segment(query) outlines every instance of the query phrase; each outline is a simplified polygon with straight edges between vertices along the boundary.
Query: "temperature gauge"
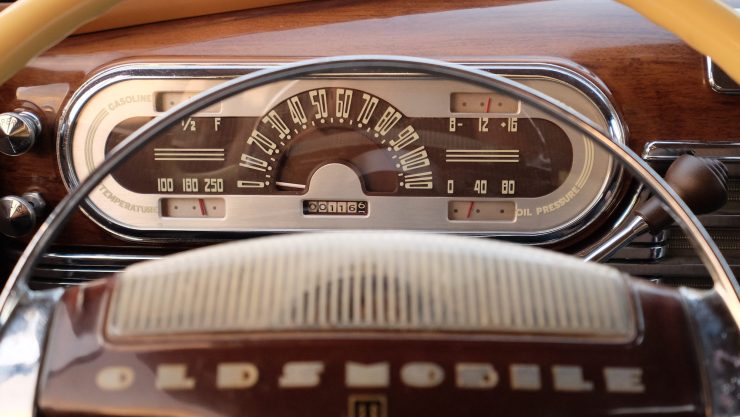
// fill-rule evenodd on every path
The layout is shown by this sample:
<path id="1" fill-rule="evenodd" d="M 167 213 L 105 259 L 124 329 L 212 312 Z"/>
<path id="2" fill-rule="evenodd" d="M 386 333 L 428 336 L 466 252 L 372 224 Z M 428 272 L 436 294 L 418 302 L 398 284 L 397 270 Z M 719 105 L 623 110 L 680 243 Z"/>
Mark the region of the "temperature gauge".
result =
<path id="1" fill-rule="evenodd" d="M 160 200 L 161 217 L 186 218 L 221 218 L 225 217 L 225 203 L 223 198 L 164 198 Z"/>

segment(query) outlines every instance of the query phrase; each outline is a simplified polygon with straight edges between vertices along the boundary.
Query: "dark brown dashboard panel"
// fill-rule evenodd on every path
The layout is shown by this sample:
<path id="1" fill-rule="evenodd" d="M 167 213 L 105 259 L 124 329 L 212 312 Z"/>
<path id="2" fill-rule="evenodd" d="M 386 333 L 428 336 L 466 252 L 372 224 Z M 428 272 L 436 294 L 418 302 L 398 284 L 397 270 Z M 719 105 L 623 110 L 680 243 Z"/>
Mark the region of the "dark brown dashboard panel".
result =
<path id="1" fill-rule="evenodd" d="M 641 415 L 704 416 L 701 379 L 684 309 L 676 291 L 634 281 L 634 288 L 644 321 L 636 338 L 631 341 L 586 341 L 495 334 L 363 332 L 263 333 L 173 335 L 146 339 L 108 340 L 104 335 L 107 306 L 115 280 L 105 280 L 91 286 L 69 289 L 57 308 L 52 322 L 38 396 L 41 413 L 47 417 L 86 415 L 187 415 L 344 416 L 480 416 L 495 410 L 503 415 L 572 415 L 576 416 Z M 383 412 L 362 414 L 350 411 L 359 398 L 363 407 L 381 404 Z"/>
<path id="2" fill-rule="evenodd" d="M 473 62 L 498 57 L 546 57 L 541 60 L 565 59 L 587 68 L 602 79 L 613 95 L 629 128 L 631 148 L 641 150 L 646 141 L 665 138 L 676 139 L 726 140 L 736 138 L 740 120 L 740 97 L 715 94 L 705 82 L 702 57 L 676 38 L 625 7 L 609 0 L 570 0 L 554 2 L 468 0 L 453 2 L 437 0 L 423 2 L 407 1 L 321 1 L 222 14 L 73 36 L 46 52 L 0 88 L 0 112 L 22 107 L 44 109 L 46 131 L 35 149 L 19 158 L 0 157 L 1 170 L 0 195 L 19 194 L 31 190 L 40 190 L 52 207 L 66 192 L 58 172 L 55 153 L 55 130 L 61 108 L 80 84 L 96 70 L 125 61 L 232 61 L 253 62 L 346 54 L 389 54 L 412 55 Z M 59 243 L 67 245 L 128 245 L 114 238 L 80 214 Z"/>

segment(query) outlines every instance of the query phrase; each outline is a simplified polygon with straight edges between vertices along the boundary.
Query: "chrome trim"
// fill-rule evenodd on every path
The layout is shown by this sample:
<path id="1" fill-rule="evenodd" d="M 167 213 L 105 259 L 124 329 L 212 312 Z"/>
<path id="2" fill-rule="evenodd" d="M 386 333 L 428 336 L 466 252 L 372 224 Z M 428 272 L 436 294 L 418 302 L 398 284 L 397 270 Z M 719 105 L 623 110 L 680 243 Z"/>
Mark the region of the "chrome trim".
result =
<path id="1" fill-rule="evenodd" d="M 0 153 L 13 157 L 22 155 L 32 149 L 37 140 L 41 136 L 42 128 L 42 124 L 39 118 L 35 114 L 28 111 L 15 111 L 0 114 L 0 127 L 0 136 L 2 139 L 0 146 Z"/>
<path id="2" fill-rule="evenodd" d="M 631 242 L 632 244 L 649 245 L 663 245 L 667 242 L 668 238 L 668 233 L 665 229 L 656 234 L 647 233 L 637 237 Z"/>
<path id="3" fill-rule="evenodd" d="M 32 287 L 41 289 L 51 287 L 81 285 L 93 280 L 112 275 L 123 270 L 131 265 L 142 262 L 161 259 L 170 254 L 165 252 L 141 254 L 118 253 L 62 252 L 53 252 L 43 256 L 35 271 L 31 281 Z"/>
<path id="4" fill-rule="evenodd" d="M 135 255 L 119 253 L 69 253 L 55 252 L 43 256 L 34 273 L 32 281 L 34 287 L 43 286 L 61 286 L 82 284 L 101 277 L 119 272 L 129 266 L 141 262 L 161 259 L 168 255 L 167 253 L 155 254 Z M 632 243 L 616 252 L 611 259 L 611 265 L 623 270 L 626 269 L 619 263 L 626 260 L 651 262 L 665 259 L 667 244 L 665 231 L 656 236 L 645 234 L 636 238 Z M 638 275 L 635 270 L 630 269 L 631 275 Z M 637 267 L 645 264 L 633 264 Z M 694 273 L 689 275 L 698 276 Z"/>
<path id="5" fill-rule="evenodd" d="M 194 97 L 144 125 L 114 148 L 107 158 L 96 169 L 56 206 L 31 240 L 9 278 L 0 296 L 0 325 L 5 324 L 28 289 L 28 281 L 41 257 L 88 194 L 121 163 L 164 130 L 184 117 L 242 91 L 281 80 L 330 71 L 348 71 L 355 68 L 420 72 L 434 76 L 455 78 L 484 88 L 491 88 L 509 95 L 513 95 L 593 139 L 600 148 L 604 149 L 655 193 L 692 241 L 714 281 L 714 289 L 731 314 L 736 327 L 740 327 L 740 288 L 729 266 L 698 219 L 663 179 L 643 160 L 625 145 L 612 141 L 608 135 L 586 118 L 549 97 L 511 80 L 477 69 L 430 59 L 388 56 L 347 56 L 315 59 L 258 71 L 223 83 Z"/>
<path id="6" fill-rule="evenodd" d="M 64 266 L 64 265 L 85 267 L 83 266 L 113 267 L 118 266 L 125 267 L 132 264 L 140 262 L 160 259 L 165 256 L 153 254 L 137 254 L 115 253 L 78 253 L 70 252 L 66 253 L 60 252 L 50 252 L 42 257 L 41 263 L 45 265 L 55 265 Z"/>
<path id="7" fill-rule="evenodd" d="M 31 283 L 32 288 L 41 288 L 82 285 L 93 280 L 112 275 L 123 270 L 129 266 L 141 262 L 161 259 L 170 253 L 154 254 L 97 253 L 68 253 L 54 252 L 43 256 L 42 260 L 35 270 Z"/>
<path id="8" fill-rule="evenodd" d="M 137 79 L 210 79 L 227 80 L 248 73 L 284 64 L 283 62 L 236 64 L 192 63 L 131 63 L 109 68 L 91 77 L 79 88 L 68 102 L 60 117 L 57 140 L 58 163 L 65 186 L 71 191 L 79 184 L 72 161 L 71 136 L 77 119 L 89 99 L 107 87 L 119 82 Z M 463 65 L 515 79 L 521 77 L 535 77 L 568 85 L 585 96 L 595 107 L 605 120 L 612 138 L 622 144 L 626 143 L 627 130 L 608 93 L 600 87 L 603 83 L 583 69 L 576 70 L 557 64 L 545 63 L 495 62 L 468 62 Z M 584 230 L 606 212 L 610 211 L 619 203 L 616 198 L 624 176 L 623 170 L 614 167 L 602 183 L 602 195 L 607 197 L 594 199 L 581 214 L 551 229 L 533 232 L 497 231 L 459 231 L 431 230 L 436 232 L 500 237 L 513 241 L 542 245 L 554 243 L 568 238 Z M 167 241 L 192 242 L 215 241 L 268 233 L 277 233 L 312 230 L 284 228 L 248 231 L 203 231 L 162 229 L 146 230 L 124 225 L 107 215 L 87 198 L 80 209 L 95 223 L 117 237 L 132 241 Z M 626 199 L 630 202 L 614 215 L 621 223 L 637 201 L 634 195 Z M 389 71 L 382 73 L 370 73 L 375 77 L 409 77 L 413 74 Z M 348 74 L 333 73 L 315 75 L 315 77 L 337 78 L 358 77 L 356 73 Z"/>
<path id="9" fill-rule="evenodd" d="M 740 85 L 733 81 L 731 77 L 724 72 L 719 66 L 715 65 L 710 57 L 706 56 L 705 58 L 707 82 L 712 90 L 718 93 L 735 95 L 740 93 Z"/>
<path id="10" fill-rule="evenodd" d="M 8 319 L 0 334 L 0 417 L 32 417 L 36 415 L 36 397 L 40 368 L 43 357 L 48 328 L 54 308 L 62 293 L 61 289 L 35 293 L 29 293 L 20 302 Z"/>
<path id="11" fill-rule="evenodd" d="M 671 162 L 683 154 L 690 152 L 698 156 L 713 158 L 726 163 L 740 163 L 740 141 L 687 141 L 657 140 L 646 143 L 642 155 L 645 160 L 649 162 Z"/>
<path id="12" fill-rule="evenodd" d="M 663 260 L 667 256 L 668 240 L 668 231 L 664 230 L 655 235 L 648 232 L 637 218 L 632 218 L 630 223 L 624 222 L 613 228 L 610 232 L 588 247 L 577 254 L 587 260 L 603 262 L 638 261 L 651 262 Z"/>
<path id="13" fill-rule="evenodd" d="M 669 255 L 659 262 L 640 262 L 624 261 L 617 259 L 610 260 L 607 264 L 633 276 L 654 279 L 661 279 L 660 283 L 686 282 L 686 286 L 698 288 L 711 288 L 713 284 L 711 278 L 707 273 L 706 268 L 699 259 L 694 257 L 682 256 L 675 256 L 669 245 L 666 250 Z M 740 274 L 740 263 L 731 261 L 730 265 L 735 274 Z"/>
<path id="14" fill-rule="evenodd" d="M 108 269 L 98 268 L 50 267 L 40 266 L 29 284 L 32 290 L 41 290 L 53 287 L 63 287 L 80 285 L 89 283 L 89 282 L 109 276 L 121 271 L 124 268 L 114 268 Z"/>
<path id="15" fill-rule="evenodd" d="M 662 245 L 649 246 L 645 247 L 638 247 L 629 245 L 624 247 L 615 253 L 611 258 L 613 260 L 620 261 L 643 262 L 654 262 L 663 260 L 667 253 L 667 247 Z"/>
<path id="16" fill-rule="evenodd" d="M 635 216 L 627 225 L 617 230 L 605 240 L 590 251 L 584 258 L 585 261 L 601 262 L 609 259 L 618 251 L 630 243 L 636 237 L 648 231 L 649 227 L 643 218 L 639 216 Z"/>

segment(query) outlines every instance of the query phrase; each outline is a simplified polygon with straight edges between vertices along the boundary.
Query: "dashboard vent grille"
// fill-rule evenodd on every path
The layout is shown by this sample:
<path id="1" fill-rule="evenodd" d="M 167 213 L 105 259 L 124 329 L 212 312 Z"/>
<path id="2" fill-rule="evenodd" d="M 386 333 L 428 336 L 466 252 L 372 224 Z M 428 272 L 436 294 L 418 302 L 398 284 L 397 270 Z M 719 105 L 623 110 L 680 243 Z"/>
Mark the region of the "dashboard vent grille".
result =
<path id="1" fill-rule="evenodd" d="M 355 330 L 451 331 L 569 335 L 625 338 L 635 334 L 635 320 L 626 282 L 616 270 L 541 250 L 502 243 L 456 237 L 393 233 L 328 233 L 259 239 L 210 247 L 156 261 L 137 264 L 127 269 L 119 278 L 109 314 L 108 331 L 109 336 L 145 336 L 196 333 Z"/>

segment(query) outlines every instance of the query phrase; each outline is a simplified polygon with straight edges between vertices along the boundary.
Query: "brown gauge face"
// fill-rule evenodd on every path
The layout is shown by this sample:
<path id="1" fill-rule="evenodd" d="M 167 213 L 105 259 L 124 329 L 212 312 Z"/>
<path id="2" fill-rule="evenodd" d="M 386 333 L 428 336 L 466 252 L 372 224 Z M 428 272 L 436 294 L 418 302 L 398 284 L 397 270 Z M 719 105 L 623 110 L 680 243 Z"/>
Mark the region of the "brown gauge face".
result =
<path id="1" fill-rule="evenodd" d="M 357 89 L 333 87 L 307 90 L 286 99 L 259 117 L 191 117 L 173 127 L 141 151 L 113 175 L 117 182 L 129 190 L 140 194 L 289 195 L 304 194 L 311 189 L 315 171 L 329 164 L 343 164 L 356 173 L 363 193 L 373 195 L 536 198 L 552 193 L 564 183 L 573 166 L 573 149 L 567 134 L 553 122 L 539 118 L 433 117 L 407 117 L 391 104 L 376 96 Z M 119 123 L 108 137 L 106 152 L 151 118 L 135 117 Z M 456 105 L 486 108 L 486 97 L 471 96 L 468 104 L 463 96 Z"/>

